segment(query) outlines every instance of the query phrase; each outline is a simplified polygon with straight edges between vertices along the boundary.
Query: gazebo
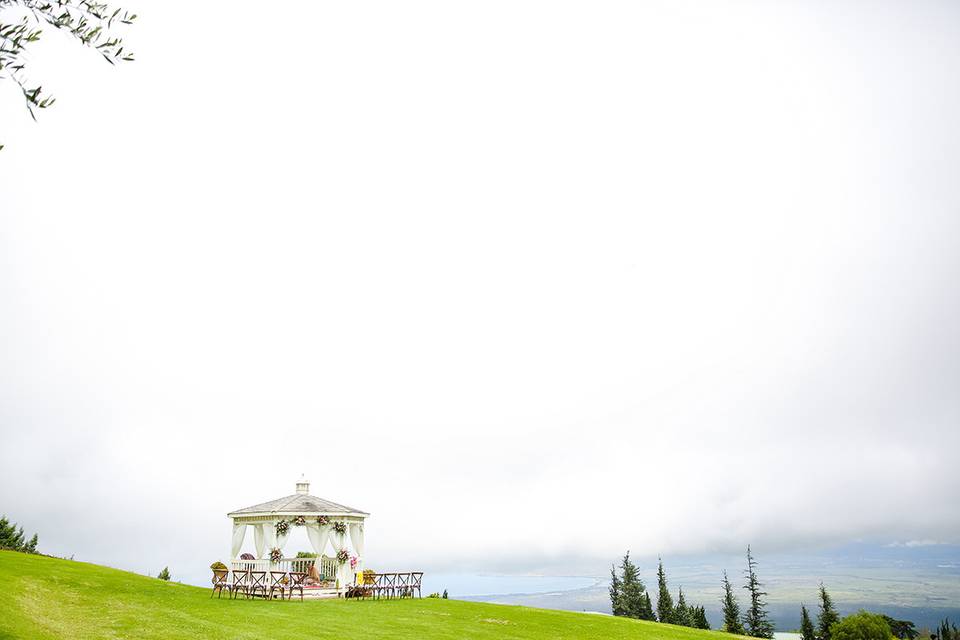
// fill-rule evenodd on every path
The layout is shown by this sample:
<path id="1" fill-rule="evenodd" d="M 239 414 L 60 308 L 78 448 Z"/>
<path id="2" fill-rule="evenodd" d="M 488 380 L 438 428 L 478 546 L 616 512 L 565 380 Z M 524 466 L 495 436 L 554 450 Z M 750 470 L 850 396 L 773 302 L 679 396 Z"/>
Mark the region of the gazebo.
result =
<path id="1" fill-rule="evenodd" d="M 354 583 L 355 575 L 363 570 L 364 544 L 364 523 L 369 514 L 360 510 L 332 502 L 309 494 L 309 483 L 301 477 L 294 494 L 230 512 L 227 516 L 233 520 L 230 570 L 279 571 L 307 571 L 312 562 L 321 574 L 336 582 L 337 589 L 341 591 Z M 317 558 L 313 559 L 285 557 L 283 551 L 290 534 L 300 528 L 304 529 Z M 247 560 L 238 558 L 248 529 L 253 527 L 256 560 Z M 333 555 L 326 555 L 328 548 L 332 548 Z"/>

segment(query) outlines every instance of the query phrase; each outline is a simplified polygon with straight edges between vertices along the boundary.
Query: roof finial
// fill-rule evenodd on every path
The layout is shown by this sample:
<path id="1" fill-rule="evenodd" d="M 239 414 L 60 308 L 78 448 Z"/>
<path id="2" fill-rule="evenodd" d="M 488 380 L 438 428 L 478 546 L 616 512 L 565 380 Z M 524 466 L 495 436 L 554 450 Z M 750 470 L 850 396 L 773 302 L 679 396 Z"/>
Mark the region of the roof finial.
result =
<path id="1" fill-rule="evenodd" d="M 309 482 L 305 479 L 305 475 L 301 473 L 301 478 L 296 484 L 296 493 L 301 494 L 309 494 Z"/>

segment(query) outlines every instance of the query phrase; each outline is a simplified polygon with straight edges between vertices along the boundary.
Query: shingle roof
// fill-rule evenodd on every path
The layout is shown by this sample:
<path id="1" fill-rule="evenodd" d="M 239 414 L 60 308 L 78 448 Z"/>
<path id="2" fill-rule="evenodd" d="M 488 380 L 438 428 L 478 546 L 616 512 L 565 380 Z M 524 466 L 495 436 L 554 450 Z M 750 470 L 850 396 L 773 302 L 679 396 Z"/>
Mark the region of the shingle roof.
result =
<path id="1" fill-rule="evenodd" d="M 267 502 L 232 511 L 229 515 L 241 514 L 270 513 L 297 513 L 306 514 L 321 513 L 325 514 L 336 513 L 370 515 L 360 510 L 339 504 L 307 494 L 297 493 Z"/>

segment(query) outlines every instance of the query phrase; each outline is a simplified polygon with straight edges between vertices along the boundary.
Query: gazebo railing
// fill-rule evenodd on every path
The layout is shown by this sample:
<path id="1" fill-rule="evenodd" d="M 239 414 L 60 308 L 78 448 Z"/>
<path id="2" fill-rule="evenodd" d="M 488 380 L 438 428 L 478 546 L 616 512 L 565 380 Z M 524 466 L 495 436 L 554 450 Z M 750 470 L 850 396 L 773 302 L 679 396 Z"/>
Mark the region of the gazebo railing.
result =
<path id="1" fill-rule="evenodd" d="M 258 571 L 309 572 L 310 567 L 318 559 L 312 558 L 284 558 L 277 562 L 273 562 L 269 559 L 262 559 L 250 560 L 236 559 L 231 561 L 230 571 Z M 318 572 L 328 580 L 335 580 L 337 563 L 335 559 L 323 555 L 318 561 Z"/>

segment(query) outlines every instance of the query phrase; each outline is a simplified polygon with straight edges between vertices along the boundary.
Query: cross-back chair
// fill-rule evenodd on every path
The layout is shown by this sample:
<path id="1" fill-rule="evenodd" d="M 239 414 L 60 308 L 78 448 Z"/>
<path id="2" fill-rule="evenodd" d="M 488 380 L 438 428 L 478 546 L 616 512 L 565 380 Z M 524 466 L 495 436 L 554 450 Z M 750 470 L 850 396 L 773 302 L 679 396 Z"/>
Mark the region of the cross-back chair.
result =
<path id="1" fill-rule="evenodd" d="M 295 589 L 299 591 L 301 602 L 303 599 L 303 594 L 304 586 L 308 574 L 305 572 L 289 572 L 290 581 L 288 587 L 288 599 L 292 599 L 292 596 Z"/>
<path id="2" fill-rule="evenodd" d="M 283 599 L 286 588 L 285 582 L 284 582 L 287 575 L 286 572 L 280 571 L 269 571 L 270 577 L 269 598 L 272 599 L 275 591 L 280 591 L 280 598 Z"/>
<path id="3" fill-rule="evenodd" d="M 267 596 L 266 571 L 250 571 L 249 574 L 248 590 L 251 597 L 255 596 L 259 593 L 262 597 L 266 598 Z"/>
<path id="4" fill-rule="evenodd" d="M 212 582 L 213 587 L 210 598 L 216 593 L 219 599 L 220 598 L 224 589 L 228 590 L 228 597 L 231 592 L 233 586 L 228 582 L 229 570 L 225 569 L 215 569 L 214 568 Z"/>
<path id="5" fill-rule="evenodd" d="M 236 598 L 238 593 L 242 591 L 244 594 L 245 598 L 249 598 L 249 569 L 233 570 L 233 572 L 233 591 L 232 595 L 234 599 Z"/>

